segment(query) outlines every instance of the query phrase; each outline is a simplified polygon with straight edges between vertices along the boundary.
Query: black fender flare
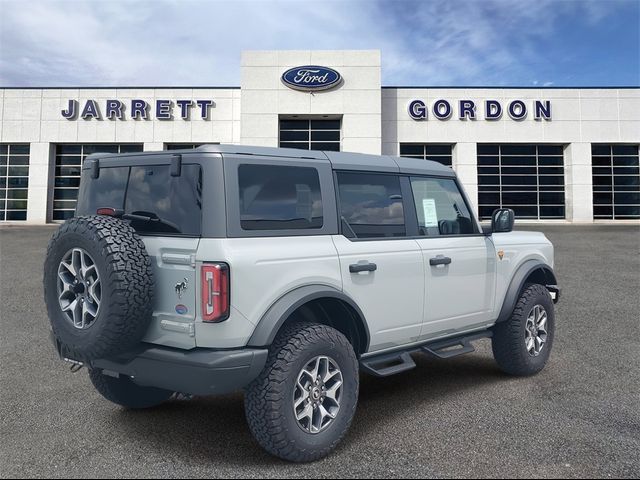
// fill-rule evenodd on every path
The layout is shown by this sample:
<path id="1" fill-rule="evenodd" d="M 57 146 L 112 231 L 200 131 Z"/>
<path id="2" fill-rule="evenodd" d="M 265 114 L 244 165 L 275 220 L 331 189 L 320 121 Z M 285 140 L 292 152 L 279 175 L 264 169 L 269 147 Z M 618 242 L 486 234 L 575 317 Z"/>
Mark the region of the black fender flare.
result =
<path id="1" fill-rule="evenodd" d="M 258 323 L 247 345 L 251 347 L 262 347 L 271 345 L 283 324 L 296 309 L 310 301 L 322 298 L 332 298 L 342 300 L 356 312 L 366 338 L 364 353 L 368 350 L 370 339 L 370 333 L 363 313 L 354 300 L 341 291 L 330 286 L 324 285 L 307 285 L 295 289 L 283 295 L 267 310 Z"/>
<path id="2" fill-rule="evenodd" d="M 509 319 L 514 309 L 523 288 L 530 275 L 540 269 L 545 277 L 545 282 L 544 286 L 550 290 L 559 292 L 555 274 L 552 268 L 540 260 L 531 259 L 526 261 L 516 270 L 507 289 L 505 297 L 496 323 L 500 323 Z"/>

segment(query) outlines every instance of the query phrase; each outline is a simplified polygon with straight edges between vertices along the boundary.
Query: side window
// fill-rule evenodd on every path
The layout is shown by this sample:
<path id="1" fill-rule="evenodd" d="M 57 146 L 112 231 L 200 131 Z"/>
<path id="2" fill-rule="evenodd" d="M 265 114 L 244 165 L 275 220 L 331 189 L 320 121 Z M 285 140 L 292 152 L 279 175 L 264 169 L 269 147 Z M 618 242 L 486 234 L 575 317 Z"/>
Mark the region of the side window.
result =
<path id="1" fill-rule="evenodd" d="M 388 237 L 406 236 L 405 222 L 399 177 L 394 175 L 385 175 L 354 173 L 337 173 L 338 189 L 344 233 L 348 234 L 350 230 L 357 238 Z"/>
<path id="2" fill-rule="evenodd" d="M 416 177 L 412 177 L 411 182 L 418 220 L 419 234 L 423 236 L 456 235 L 476 233 L 472 217 L 456 183 L 451 179 Z"/>
<path id="3" fill-rule="evenodd" d="M 239 183 L 239 194 L 241 229 L 246 230 L 320 229 L 323 225 L 323 212 L 318 171 L 314 168 L 247 164 L 239 165 L 238 175 Z"/>

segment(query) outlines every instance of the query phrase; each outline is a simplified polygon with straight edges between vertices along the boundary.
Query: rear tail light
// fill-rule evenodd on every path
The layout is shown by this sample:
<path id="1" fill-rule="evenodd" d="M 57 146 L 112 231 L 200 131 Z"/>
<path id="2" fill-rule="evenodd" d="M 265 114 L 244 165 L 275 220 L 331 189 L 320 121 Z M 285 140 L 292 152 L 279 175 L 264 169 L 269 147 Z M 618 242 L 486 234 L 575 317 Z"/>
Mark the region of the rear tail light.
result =
<path id="1" fill-rule="evenodd" d="M 201 291 L 202 315 L 203 321 L 215 323 L 225 321 L 229 316 L 230 295 L 229 280 L 229 266 L 223 263 L 208 263 L 201 266 L 201 278 L 202 286 Z"/>

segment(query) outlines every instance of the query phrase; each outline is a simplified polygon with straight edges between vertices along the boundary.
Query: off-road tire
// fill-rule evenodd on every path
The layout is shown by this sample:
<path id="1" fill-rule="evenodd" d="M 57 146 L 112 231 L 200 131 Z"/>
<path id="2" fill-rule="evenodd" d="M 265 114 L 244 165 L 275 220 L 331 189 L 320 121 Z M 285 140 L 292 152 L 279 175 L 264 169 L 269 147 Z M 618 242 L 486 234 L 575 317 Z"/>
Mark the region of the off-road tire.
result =
<path id="1" fill-rule="evenodd" d="M 270 350 L 266 365 L 261 375 L 248 386 L 245 393 L 245 412 L 250 429 L 257 442 L 269 453 L 282 459 L 295 462 L 308 462 L 320 459 L 330 453 L 347 433 L 356 409 L 359 389 L 358 361 L 353 348 L 345 336 L 336 330 L 325 325 L 302 323 L 286 327 L 276 338 Z M 298 424 L 293 411 L 293 394 L 298 375 L 302 368 L 315 357 L 324 355 L 330 356 L 338 365 L 343 375 L 343 389 L 341 405 L 336 417 L 326 429 L 316 434 L 307 433 Z"/>
<path id="2" fill-rule="evenodd" d="M 519 376 L 530 376 L 539 373 L 546 365 L 552 349 L 555 331 L 555 319 L 554 304 L 548 291 L 543 285 L 535 284 L 526 284 L 511 316 L 508 320 L 497 324 L 494 328 L 492 340 L 492 347 L 495 360 L 502 371 L 510 375 Z M 538 356 L 532 356 L 526 348 L 525 331 L 527 317 L 535 305 L 541 305 L 545 308 L 547 315 L 547 340 L 542 350 Z"/>
<path id="3" fill-rule="evenodd" d="M 44 269 L 44 293 L 47 310 L 53 332 L 63 357 L 85 362 L 95 359 L 107 358 L 127 350 L 140 342 L 148 327 L 151 319 L 153 295 L 153 278 L 152 265 L 142 240 L 128 223 L 116 218 L 98 215 L 77 217 L 67 220 L 54 234 L 49 242 Z M 58 298 L 58 267 L 64 256 L 73 248 L 83 248 L 95 262 L 101 279 L 102 297 L 97 315 L 92 325 L 85 329 L 77 329 L 62 311 Z"/>
<path id="4" fill-rule="evenodd" d="M 89 369 L 89 375 L 90 379 L 95 388 L 103 397 L 111 402 L 129 409 L 143 409 L 155 407 L 167 401 L 173 394 L 173 392 L 153 387 L 144 387 L 136 385 L 131 379 L 124 377 L 115 378 L 104 374 L 98 369 Z"/>

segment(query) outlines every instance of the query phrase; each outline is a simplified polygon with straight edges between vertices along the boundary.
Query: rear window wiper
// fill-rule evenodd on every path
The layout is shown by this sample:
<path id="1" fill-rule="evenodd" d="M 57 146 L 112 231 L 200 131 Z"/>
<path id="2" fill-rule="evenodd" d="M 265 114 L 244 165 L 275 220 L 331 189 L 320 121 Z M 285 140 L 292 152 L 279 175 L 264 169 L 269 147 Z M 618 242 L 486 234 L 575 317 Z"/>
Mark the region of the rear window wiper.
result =
<path id="1" fill-rule="evenodd" d="M 106 215 L 111 216 L 125 220 L 144 222 L 149 222 L 158 223 L 175 231 L 175 233 L 180 233 L 179 227 L 171 222 L 162 219 L 157 215 L 151 212 L 141 211 L 126 213 L 121 209 L 117 209 L 108 207 L 110 208 L 99 208 L 96 212 L 100 215 Z"/>

